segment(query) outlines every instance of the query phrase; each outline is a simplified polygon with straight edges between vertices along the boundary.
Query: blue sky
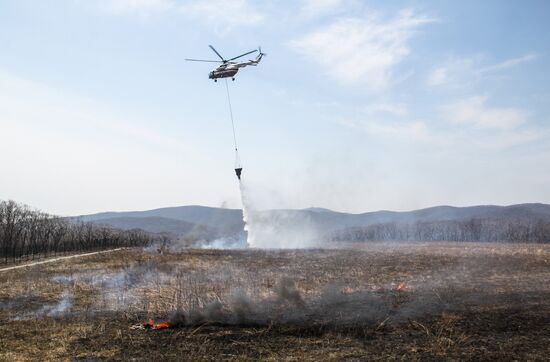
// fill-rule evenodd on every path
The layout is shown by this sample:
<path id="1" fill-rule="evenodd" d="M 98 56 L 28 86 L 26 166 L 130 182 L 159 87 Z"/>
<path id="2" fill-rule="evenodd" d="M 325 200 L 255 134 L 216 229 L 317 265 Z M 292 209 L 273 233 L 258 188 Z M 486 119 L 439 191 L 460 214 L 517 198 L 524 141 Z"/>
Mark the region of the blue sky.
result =
<path id="1" fill-rule="evenodd" d="M 18 200 L 51 212 L 67 215 L 109 210 L 132 210 L 189 204 L 240 207 L 240 198 L 233 170 L 232 135 L 223 82 L 214 83 L 207 78 L 212 64 L 184 62 L 185 57 L 215 59 L 207 44 L 212 44 L 228 58 L 260 46 L 268 55 L 257 68 L 245 68 L 230 85 L 240 151 L 246 179 L 260 208 L 322 206 L 342 211 L 405 210 L 438 205 L 508 204 L 526 202 L 550 202 L 550 74 L 549 69 L 550 5 L 547 1 L 468 1 L 452 2 L 324 0 L 282 1 L 114 0 L 0 1 L 0 122 L 2 171 L 0 198 Z"/>

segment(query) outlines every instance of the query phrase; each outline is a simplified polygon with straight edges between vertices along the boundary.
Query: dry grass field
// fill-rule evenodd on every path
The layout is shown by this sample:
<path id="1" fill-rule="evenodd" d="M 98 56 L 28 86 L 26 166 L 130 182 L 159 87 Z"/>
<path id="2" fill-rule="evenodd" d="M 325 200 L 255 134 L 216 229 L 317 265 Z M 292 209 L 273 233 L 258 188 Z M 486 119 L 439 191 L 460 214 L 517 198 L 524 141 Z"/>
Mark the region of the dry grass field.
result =
<path id="1" fill-rule="evenodd" d="M 0 360 L 11 361 L 36 360 L 145 360 L 408 360 L 546 360 L 550 354 L 550 245 L 470 243 L 414 243 L 404 244 L 371 243 L 367 244 L 339 244 L 339 248 L 304 250 L 191 250 L 161 253 L 134 249 L 70 259 L 0 273 Z M 170 328 L 156 330 L 142 326 L 149 320 L 169 323 Z"/>

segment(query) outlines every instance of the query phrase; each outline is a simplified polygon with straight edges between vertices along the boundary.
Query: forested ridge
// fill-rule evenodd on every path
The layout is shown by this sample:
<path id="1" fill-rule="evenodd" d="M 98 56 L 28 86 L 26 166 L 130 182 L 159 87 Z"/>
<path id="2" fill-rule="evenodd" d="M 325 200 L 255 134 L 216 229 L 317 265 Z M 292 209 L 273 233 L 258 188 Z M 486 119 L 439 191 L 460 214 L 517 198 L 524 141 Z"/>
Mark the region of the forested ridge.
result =
<path id="1" fill-rule="evenodd" d="M 121 230 L 103 225 L 55 216 L 32 208 L 26 205 L 11 201 L 0 201 L 0 258 L 3 262 L 16 261 L 23 259 L 32 259 L 71 252 L 98 250 L 120 247 L 144 246 L 150 242 L 153 235 L 138 229 L 130 230 Z"/>
<path id="2" fill-rule="evenodd" d="M 550 222 L 539 219 L 522 219 L 472 218 L 467 220 L 462 220 L 406 223 L 402 222 L 381 223 L 363 227 L 353 227 L 340 229 L 332 233 L 329 237 L 331 241 L 454 241 L 511 242 L 550 243 Z"/>

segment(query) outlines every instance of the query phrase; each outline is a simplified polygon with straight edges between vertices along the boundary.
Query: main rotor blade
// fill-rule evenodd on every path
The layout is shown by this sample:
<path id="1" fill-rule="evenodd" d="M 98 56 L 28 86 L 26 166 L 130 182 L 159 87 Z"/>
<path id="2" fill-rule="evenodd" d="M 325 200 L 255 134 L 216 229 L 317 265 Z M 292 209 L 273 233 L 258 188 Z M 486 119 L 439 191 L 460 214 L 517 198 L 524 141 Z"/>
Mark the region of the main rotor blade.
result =
<path id="1" fill-rule="evenodd" d="M 233 58 L 232 58 L 227 61 L 231 61 L 239 58 L 253 53 L 258 51 L 259 50 L 255 50 L 248 52 Z"/>
<path id="2" fill-rule="evenodd" d="M 226 61 L 218 52 L 212 45 L 209 45 L 209 46 L 220 58 L 223 62 L 227 62 Z"/>
<path id="3" fill-rule="evenodd" d="M 211 62 L 220 63 L 224 63 L 221 61 L 213 60 L 209 60 L 193 59 L 184 59 L 187 61 L 205 62 Z"/>

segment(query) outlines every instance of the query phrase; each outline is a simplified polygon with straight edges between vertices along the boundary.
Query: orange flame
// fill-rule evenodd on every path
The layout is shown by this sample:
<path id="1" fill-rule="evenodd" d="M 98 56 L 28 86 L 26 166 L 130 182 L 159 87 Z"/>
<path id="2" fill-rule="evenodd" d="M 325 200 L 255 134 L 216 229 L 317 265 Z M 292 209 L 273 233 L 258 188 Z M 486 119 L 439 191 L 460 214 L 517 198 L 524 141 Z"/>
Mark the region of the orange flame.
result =
<path id="1" fill-rule="evenodd" d="M 402 291 L 408 289 L 408 287 L 406 283 L 404 282 L 402 282 L 397 286 L 396 290 L 398 291 Z"/>
<path id="2" fill-rule="evenodd" d="M 145 329 L 153 329 L 158 330 L 162 329 L 171 328 L 175 326 L 172 323 L 168 322 L 163 322 L 156 324 L 155 324 L 153 319 L 150 319 L 150 320 L 142 324 Z"/>
<path id="3" fill-rule="evenodd" d="M 154 326 L 154 329 L 158 330 L 160 329 L 164 329 L 173 327 L 173 325 L 171 323 L 167 322 L 161 322 Z"/>

